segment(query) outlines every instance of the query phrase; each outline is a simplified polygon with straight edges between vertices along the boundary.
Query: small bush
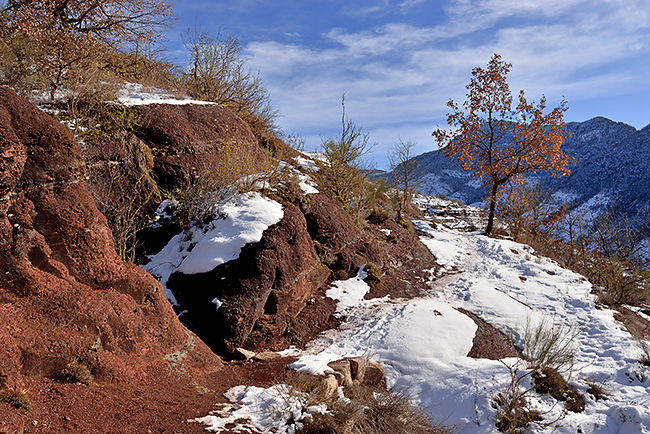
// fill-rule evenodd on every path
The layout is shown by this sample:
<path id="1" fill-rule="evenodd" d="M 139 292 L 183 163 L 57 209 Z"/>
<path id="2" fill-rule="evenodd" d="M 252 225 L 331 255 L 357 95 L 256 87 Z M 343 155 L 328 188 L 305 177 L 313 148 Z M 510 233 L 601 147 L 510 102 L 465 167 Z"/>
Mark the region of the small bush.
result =
<path id="1" fill-rule="evenodd" d="M 335 273 L 336 279 L 339 280 L 345 280 L 349 278 L 349 275 L 347 271 L 343 269 L 338 269 Z"/>
<path id="2" fill-rule="evenodd" d="M 385 202 L 380 201 L 374 205 L 369 214 L 368 219 L 371 223 L 380 224 L 392 218 L 396 214 L 390 205 Z"/>
<path id="3" fill-rule="evenodd" d="M 319 169 L 314 175 L 320 191 L 341 202 L 348 213 L 358 225 L 362 221 L 377 200 L 384 192 L 380 191 L 380 186 L 372 184 L 367 178 L 367 169 L 364 165 L 363 157 L 373 148 L 369 143 L 369 135 L 365 133 L 345 116 L 344 95 L 342 101 L 343 110 L 341 135 L 337 138 L 329 138 L 323 141 L 322 146 L 324 161 L 317 161 Z"/>
<path id="4" fill-rule="evenodd" d="M 587 381 L 588 386 L 586 392 L 590 394 L 597 400 L 608 400 L 609 394 L 604 387 L 600 384 L 593 381 Z"/>
<path id="5" fill-rule="evenodd" d="M 638 341 L 640 347 L 642 351 L 642 354 L 638 362 L 645 366 L 650 367 L 650 345 L 646 340 L 640 339 Z"/>
<path id="6" fill-rule="evenodd" d="M 86 385 L 90 385 L 94 379 L 90 371 L 86 365 L 75 362 L 56 372 L 52 375 L 52 379 L 62 382 L 71 383 L 76 383 Z"/>
<path id="7" fill-rule="evenodd" d="M 525 388 L 523 384 L 530 372 L 521 372 L 519 362 L 513 366 L 506 365 L 510 373 L 510 381 L 506 384 L 505 389 L 496 395 L 493 400 L 493 405 L 496 410 L 496 426 L 499 431 L 511 434 L 518 433 L 522 429 L 528 427 L 529 423 L 542 421 L 541 415 L 538 410 L 531 409 L 528 401 L 527 396 L 531 389 Z"/>
<path id="8" fill-rule="evenodd" d="M 537 411 L 529 408 L 528 402 L 523 395 L 519 393 L 511 394 L 507 394 L 499 393 L 494 401 L 497 408 L 497 421 L 495 425 L 498 430 L 505 433 L 517 433 L 523 428 L 528 427 L 530 423 L 537 422 L 542 420 L 541 414 Z"/>
<path id="9" fill-rule="evenodd" d="M 523 342 L 523 354 L 527 361 L 529 369 L 537 370 L 545 368 L 550 368 L 562 372 L 569 370 L 573 367 L 575 348 L 573 340 L 579 334 L 579 330 L 575 327 L 566 327 L 562 325 L 553 324 L 549 317 L 544 317 L 538 324 L 534 325 L 529 317 L 524 331 Z"/>
<path id="10" fill-rule="evenodd" d="M 269 162 L 255 162 L 247 153 L 246 148 L 235 142 L 225 143 L 221 151 L 221 157 L 216 163 L 204 163 L 202 167 L 198 167 L 195 173 L 190 175 L 190 178 L 172 191 L 164 192 L 165 198 L 177 200 L 181 204 L 177 212 L 177 217 L 181 226 L 188 228 L 192 222 L 196 223 L 200 226 L 204 225 L 221 215 L 220 209 L 222 204 L 238 194 L 259 190 L 259 177 L 254 175 Z"/>
<path id="11" fill-rule="evenodd" d="M 634 304 L 646 298 L 648 294 L 648 284 L 650 281 L 650 272 L 634 266 L 630 263 L 617 259 L 602 259 L 593 267 L 592 278 L 602 289 L 598 300 L 605 304 Z"/>
<path id="12" fill-rule="evenodd" d="M 7 390 L 0 392 L 0 402 L 4 402 L 8 403 L 17 409 L 30 410 L 32 406 L 31 401 L 28 394 L 26 390 L 22 389 L 14 391 Z"/>
<path id="13" fill-rule="evenodd" d="M 368 281 L 377 283 L 381 282 L 382 278 L 382 269 L 378 266 L 377 265 L 372 263 L 368 263 L 365 268 L 364 270 L 365 270 L 367 274 L 367 278 L 365 279 L 368 283 Z"/>

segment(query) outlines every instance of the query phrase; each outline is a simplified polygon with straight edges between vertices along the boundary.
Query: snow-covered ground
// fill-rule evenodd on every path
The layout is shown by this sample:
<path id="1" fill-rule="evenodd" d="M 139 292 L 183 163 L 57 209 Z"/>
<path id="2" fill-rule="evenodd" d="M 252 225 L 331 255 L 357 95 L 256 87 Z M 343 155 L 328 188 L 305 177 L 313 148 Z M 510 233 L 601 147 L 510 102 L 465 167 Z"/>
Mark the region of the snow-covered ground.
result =
<path id="1" fill-rule="evenodd" d="M 585 433 L 650 433 L 650 370 L 637 362 L 641 354 L 639 346 L 614 318 L 612 311 L 597 307 L 588 282 L 581 276 L 562 268 L 552 261 L 535 255 L 531 247 L 510 241 L 490 239 L 476 232 L 462 232 L 440 226 L 433 228 L 429 220 L 416 221 L 416 227 L 430 235 L 421 240 L 445 267 L 461 272 L 444 277 L 427 297 L 406 301 L 384 299 L 373 301 L 361 300 L 364 288 L 363 275 L 333 285 L 329 292 L 343 303 L 340 311 L 348 320 L 339 330 L 327 332 L 309 345 L 292 367 L 301 371 L 322 373 L 328 370 L 327 362 L 349 356 L 369 356 L 384 366 L 390 388 L 406 393 L 423 406 L 435 419 L 453 427 L 459 433 L 495 433 L 496 410 L 493 404 L 496 394 L 503 391 L 510 382 L 512 368 L 524 369 L 515 358 L 496 361 L 467 357 L 476 329 L 475 322 L 454 308 L 460 307 L 470 310 L 511 336 L 521 346 L 526 325 L 545 321 L 577 330 L 574 340 L 575 363 L 568 380 L 586 397 L 586 407 L 583 413 L 566 412 L 563 405 L 550 397 L 529 393 L 531 405 L 542 412 L 544 423 L 530 426 L 531 432 Z M 588 382 L 601 385 L 609 396 L 607 400 L 597 400 L 587 392 Z M 206 424 L 217 431 L 216 418 Z M 236 405 L 245 407 L 246 403 L 242 401 Z"/>

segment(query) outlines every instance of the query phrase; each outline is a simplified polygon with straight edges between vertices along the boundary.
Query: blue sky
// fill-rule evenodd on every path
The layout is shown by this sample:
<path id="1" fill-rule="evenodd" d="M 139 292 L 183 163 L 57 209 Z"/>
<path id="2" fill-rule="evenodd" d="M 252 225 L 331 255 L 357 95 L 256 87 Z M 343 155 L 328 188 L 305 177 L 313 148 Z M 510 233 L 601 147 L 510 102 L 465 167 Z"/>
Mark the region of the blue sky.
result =
<path id="1" fill-rule="evenodd" d="M 400 139 L 416 142 L 416 154 L 436 149 L 431 133 L 437 126 L 444 126 L 448 99 L 463 102 L 472 67 L 485 66 L 493 53 L 500 53 L 504 60 L 513 64 L 508 80 L 514 95 L 522 88 L 529 99 L 539 100 L 543 93 L 552 107 L 564 96 L 569 104 L 565 121 L 583 121 L 600 115 L 641 128 L 650 123 L 650 8 L 647 0 L 432 0 L 297 1 L 289 0 L 188 1 L 172 0 L 179 23 L 168 31 L 166 46 L 170 58 L 178 62 L 183 60 L 181 33 L 195 23 L 216 34 L 220 29 L 242 40 L 251 67 L 259 72 L 280 115 L 277 122 L 285 133 L 302 135 L 309 150 L 318 148 L 322 137 L 336 136 L 341 127 L 341 94 L 346 93 L 346 113 L 376 144 L 373 154 L 379 168 L 385 168 L 385 154 Z"/>

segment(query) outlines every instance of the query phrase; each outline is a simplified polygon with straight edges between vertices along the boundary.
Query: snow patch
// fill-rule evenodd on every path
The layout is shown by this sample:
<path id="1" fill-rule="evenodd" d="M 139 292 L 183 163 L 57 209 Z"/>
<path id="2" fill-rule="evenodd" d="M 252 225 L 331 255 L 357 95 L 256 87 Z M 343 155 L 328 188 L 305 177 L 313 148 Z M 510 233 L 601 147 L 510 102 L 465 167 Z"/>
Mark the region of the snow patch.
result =
<path id="1" fill-rule="evenodd" d="M 280 384 L 268 388 L 237 386 L 230 389 L 224 395 L 232 404 L 222 404 L 221 408 L 204 417 L 190 420 L 190 422 L 199 422 L 206 425 L 206 430 L 218 433 L 223 431 L 234 432 L 293 434 L 302 429 L 304 421 L 316 414 L 323 414 L 327 412 L 326 404 L 311 404 L 309 395 L 295 390 L 289 386 Z"/>
<path id="2" fill-rule="evenodd" d="M 189 274 L 206 273 L 224 263 L 238 258 L 242 248 L 249 243 L 256 243 L 260 241 L 265 230 L 270 226 L 279 222 L 283 216 L 282 206 L 277 202 L 264 197 L 257 193 L 248 193 L 234 198 L 224 203 L 219 207 L 222 214 L 203 227 L 193 225 L 187 231 L 174 236 L 160 252 L 149 257 L 150 262 L 142 267 L 157 278 L 163 286 L 167 297 L 173 304 L 177 304 L 173 295 L 166 285 L 170 275 L 175 272 Z"/>
<path id="3" fill-rule="evenodd" d="M 130 106 L 156 104 L 183 105 L 193 104 L 198 105 L 217 105 L 213 102 L 201 101 L 190 98 L 178 99 L 166 90 L 150 87 L 146 87 L 140 84 L 134 83 L 126 83 L 118 92 L 118 101 L 125 106 Z"/>
<path id="4" fill-rule="evenodd" d="M 331 287 L 326 292 L 326 296 L 339 301 L 338 302 L 336 312 L 337 315 L 342 315 L 351 308 L 352 308 L 358 305 L 363 301 L 365 296 L 370 289 L 369 285 L 363 280 L 367 277 L 367 273 L 362 265 L 355 277 L 345 280 L 341 280 L 333 282 Z"/>

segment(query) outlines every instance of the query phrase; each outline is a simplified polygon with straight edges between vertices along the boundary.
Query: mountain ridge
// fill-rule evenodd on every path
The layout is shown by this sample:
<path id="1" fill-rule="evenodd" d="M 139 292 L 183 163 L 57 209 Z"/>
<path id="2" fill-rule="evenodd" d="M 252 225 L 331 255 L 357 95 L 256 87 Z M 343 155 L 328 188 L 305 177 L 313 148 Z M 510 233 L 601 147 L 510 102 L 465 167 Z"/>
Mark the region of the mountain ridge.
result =
<path id="1" fill-rule="evenodd" d="M 639 130 L 630 125 L 599 116 L 583 122 L 568 122 L 565 127 L 569 135 L 562 146 L 562 151 L 576 158 L 576 163 L 570 166 L 571 174 L 560 178 L 542 174 L 527 175 L 530 181 L 543 185 L 554 194 L 556 199 L 573 207 L 587 204 L 594 200 L 597 208 L 602 205 L 614 205 L 623 210 L 628 217 L 641 220 L 650 210 L 650 199 L 647 194 L 650 189 L 650 169 L 647 164 L 650 159 L 650 124 Z M 438 149 L 413 157 L 413 178 L 417 180 L 423 193 L 433 195 L 442 195 L 460 200 L 468 204 L 479 205 L 486 193 L 485 188 L 456 162 L 446 158 Z M 390 171 L 378 176 L 390 178 Z"/>

